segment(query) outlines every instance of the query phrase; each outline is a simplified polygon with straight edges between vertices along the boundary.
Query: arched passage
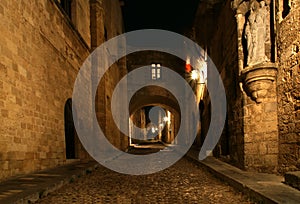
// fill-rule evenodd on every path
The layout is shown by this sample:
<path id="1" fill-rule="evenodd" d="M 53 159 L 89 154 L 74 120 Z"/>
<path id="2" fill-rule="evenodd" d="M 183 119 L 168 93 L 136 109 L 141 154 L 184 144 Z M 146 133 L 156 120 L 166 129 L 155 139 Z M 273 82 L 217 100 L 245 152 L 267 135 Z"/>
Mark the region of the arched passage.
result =
<path id="1" fill-rule="evenodd" d="M 72 99 L 70 98 L 66 101 L 64 109 L 64 114 L 65 132 L 65 136 L 66 154 L 66 159 L 74 159 L 76 158 L 75 149 L 75 133 L 76 133 L 73 119 L 72 108 Z"/>
<path id="2" fill-rule="evenodd" d="M 168 91 L 160 87 L 154 86 L 149 86 L 141 89 L 133 95 L 131 99 L 129 108 L 130 116 L 130 129 L 133 124 L 138 127 L 144 129 L 144 132 L 137 132 L 131 131 L 130 135 L 136 136 L 137 133 L 139 138 L 144 138 L 143 141 L 132 139 L 132 143 L 136 143 L 143 142 L 151 135 L 151 131 L 153 131 L 154 139 L 148 139 L 148 141 L 162 142 L 166 144 L 176 143 L 176 137 L 180 124 L 181 117 L 180 114 L 180 108 L 178 103 L 174 96 Z M 162 111 L 158 113 L 154 123 L 153 124 L 149 117 L 149 111 L 154 107 L 160 107 Z"/>

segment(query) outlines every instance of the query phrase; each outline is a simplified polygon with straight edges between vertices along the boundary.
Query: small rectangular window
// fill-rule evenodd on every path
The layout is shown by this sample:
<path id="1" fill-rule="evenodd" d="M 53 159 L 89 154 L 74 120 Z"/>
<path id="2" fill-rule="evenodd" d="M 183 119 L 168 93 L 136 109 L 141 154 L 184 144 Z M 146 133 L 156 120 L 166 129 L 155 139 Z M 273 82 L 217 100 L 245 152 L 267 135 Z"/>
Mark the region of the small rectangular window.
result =
<path id="1" fill-rule="evenodd" d="M 151 76 L 152 80 L 156 80 L 161 78 L 161 64 L 152 63 L 151 66 Z"/>
<path id="2" fill-rule="evenodd" d="M 156 80 L 156 69 L 154 68 L 152 68 L 152 79 L 155 80 Z"/>
<path id="3" fill-rule="evenodd" d="M 161 72 L 160 68 L 157 68 L 156 72 L 157 71 L 156 77 L 158 78 L 156 79 L 160 79 L 160 70 Z"/>

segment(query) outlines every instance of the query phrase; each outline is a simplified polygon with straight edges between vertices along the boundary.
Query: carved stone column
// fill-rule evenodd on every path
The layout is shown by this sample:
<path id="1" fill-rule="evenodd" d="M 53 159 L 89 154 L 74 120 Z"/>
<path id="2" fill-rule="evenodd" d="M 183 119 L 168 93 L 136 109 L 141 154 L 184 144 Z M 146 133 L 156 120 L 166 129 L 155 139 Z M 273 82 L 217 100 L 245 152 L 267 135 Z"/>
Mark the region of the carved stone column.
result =
<path id="1" fill-rule="evenodd" d="M 242 117 L 243 125 L 243 134 L 240 139 L 243 140 L 243 144 L 244 160 L 242 165 L 245 169 L 272 173 L 277 171 L 278 149 L 277 100 L 276 85 L 277 67 L 275 62 L 272 58 L 271 47 L 271 23 L 272 25 L 270 10 L 270 1 L 266 0 L 233 0 L 232 7 L 236 12 L 238 39 L 238 57 L 240 80 L 243 93 L 242 98 L 242 105 L 243 113 Z"/>

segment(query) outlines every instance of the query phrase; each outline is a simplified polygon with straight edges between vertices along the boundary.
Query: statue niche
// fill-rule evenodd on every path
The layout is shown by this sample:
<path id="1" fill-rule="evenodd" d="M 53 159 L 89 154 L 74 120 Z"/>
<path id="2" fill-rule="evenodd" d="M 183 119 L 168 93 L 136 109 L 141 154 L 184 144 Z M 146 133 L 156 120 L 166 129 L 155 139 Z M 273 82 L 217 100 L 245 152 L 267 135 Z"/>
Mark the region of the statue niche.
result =
<path id="1" fill-rule="evenodd" d="M 236 12 L 238 39 L 243 39 L 238 41 L 239 62 L 240 61 L 245 63 L 239 63 L 240 77 L 243 89 L 248 96 L 257 103 L 263 102 L 268 96 L 269 91 L 274 85 L 274 81 L 276 80 L 277 70 L 277 65 L 275 61 L 272 57 L 271 22 L 270 0 L 232 0 L 232 7 Z M 274 26 L 274 22 L 272 20 L 272 26 Z"/>
<path id="2" fill-rule="evenodd" d="M 246 59 L 246 65 L 251 66 L 270 61 L 266 55 L 266 45 L 270 40 L 270 28 L 269 13 L 265 4 L 265 1 L 260 1 L 260 4 L 256 1 L 252 1 L 250 4 L 250 8 L 249 15 L 245 24 L 244 35 L 247 43 L 245 47 Z"/>

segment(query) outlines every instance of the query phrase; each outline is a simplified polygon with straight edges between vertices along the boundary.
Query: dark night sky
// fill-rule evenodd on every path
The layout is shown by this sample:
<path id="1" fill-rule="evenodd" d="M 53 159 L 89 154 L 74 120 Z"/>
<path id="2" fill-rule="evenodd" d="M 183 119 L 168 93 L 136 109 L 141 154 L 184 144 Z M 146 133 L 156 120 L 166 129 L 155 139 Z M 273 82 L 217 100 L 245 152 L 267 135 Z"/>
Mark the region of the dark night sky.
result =
<path id="1" fill-rule="evenodd" d="M 125 30 L 126 32 L 134 30 L 143 29 L 161 29 L 173 31 L 181 34 L 185 27 L 191 25 L 196 11 L 199 0 L 124 0 L 123 15 L 125 23 Z"/>

